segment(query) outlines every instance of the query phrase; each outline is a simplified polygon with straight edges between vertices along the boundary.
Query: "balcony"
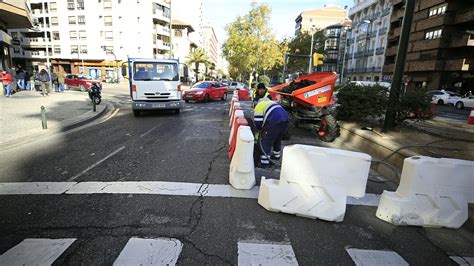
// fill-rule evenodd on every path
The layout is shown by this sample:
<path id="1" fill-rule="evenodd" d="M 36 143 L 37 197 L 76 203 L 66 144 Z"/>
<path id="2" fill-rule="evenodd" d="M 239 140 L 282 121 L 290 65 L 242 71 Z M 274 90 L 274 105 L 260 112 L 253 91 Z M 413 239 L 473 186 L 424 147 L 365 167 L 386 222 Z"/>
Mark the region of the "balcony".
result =
<path id="1" fill-rule="evenodd" d="M 446 60 L 445 63 L 444 70 L 447 71 L 473 71 L 474 69 L 474 62 L 472 62 L 472 59 L 467 59 L 463 58 L 465 59 L 460 59 Z"/>
<path id="2" fill-rule="evenodd" d="M 391 7 L 389 7 L 387 8 L 383 10 L 382 9 L 381 16 L 383 17 L 389 15 L 391 11 Z"/>
<path id="3" fill-rule="evenodd" d="M 396 54 L 398 50 L 398 46 L 392 46 L 394 47 L 390 47 L 386 49 L 385 55 L 388 56 L 392 56 L 396 55 Z"/>
<path id="4" fill-rule="evenodd" d="M 421 61 L 409 62 L 406 67 L 406 70 L 412 72 L 416 72 L 435 71 L 441 71 L 446 70 L 445 67 L 445 63 L 444 61 L 430 60 L 428 61 Z M 460 67 L 459 70 L 461 69 Z"/>
<path id="5" fill-rule="evenodd" d="M 474 35 L 467 34 L 463 34 L 461 37 L 455 36 L 451 37 L 450 41 L 449 42 L 449 47 L 459 47 L 470 46 L 474 46 Z"/>
<path id="6" fill-rule="evenodd" d="M 153 16 L 152 14 L 153 21 L 155 24 L 159 24 L 164 25 L 167 23 L 170 23 L 171 19 L 169 14 L 156 9 L 154 10 L 153 11 Z"/>
<path id="7" fill-rule="evenodd" d="M 349 17 L 354 15 L 354 14 L 359 12 L 367 8 L 373 4 L 377 3 L 377 0 L 367 0 L 360 4 L 351 8 L 349 11 L 348 15 Z"/>
<path id="8" fill-rule="evenodd" d="M 395 64 L 385 64 L 383 67 L 383 73 L 393 73 L 395 68 Z"/>
<path id="9" fill-rule="evenodd" d="M 0 17 L 3 22 L 8 25 L 8 28 L 28 28 L 32 27 L 32 19 L 30 15 L 31 11 L 27 4 L 25 0 L 0 0 Z"/>
<path id="10" fill-rule="evenodd" d="M 376 55 L 380 55 L 384 53 L 385 49 L 384 47 L 380 47 L 376 49 Z"/>
<path id="11" fill-rule="evenodd" d="M 393 12 L 392 13 L 391 17 L 390 22 L 393 22 L 398 20 L 404 16 L 404 9 L 401 9 L 397 10 Z"/>
<path id="12" fill-rule="evenodd" d="M 388 31 L 388 27 L 384 27 L 384 28 L 379 29 L 379 36 L 382 35 L 386 34 Z"/>
<path id="13" fill-rule="evenodd" d="M 160 50 L 168 50 L 172 49 L 170 47 L 170 43 L 159 40 L 156 40 L 156 48 Z"/>
<path id="14" fill-rule="evenodd" d="M 474 17 L 474 8 L 471 8 L 466 10 L 457 12 L 456 14 L 453 22 L 456 24 L 459 24 L 468 22 L 472 22 L 472 18 Z"/>
<path id="15" fill-rule="evenodd" d="M 170 36 L 170 31 L 169 27 L 163 26 L 158 26 L 158 24 L 155 28 L 156 34 L 160 35 L 169 36 Z"/>

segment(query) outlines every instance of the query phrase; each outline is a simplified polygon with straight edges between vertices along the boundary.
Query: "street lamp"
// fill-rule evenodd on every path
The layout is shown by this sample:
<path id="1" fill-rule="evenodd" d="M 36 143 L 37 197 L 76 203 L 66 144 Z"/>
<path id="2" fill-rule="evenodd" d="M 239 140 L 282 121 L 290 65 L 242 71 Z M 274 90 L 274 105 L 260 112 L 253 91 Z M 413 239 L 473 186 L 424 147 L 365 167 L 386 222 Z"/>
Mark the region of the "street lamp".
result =
<path id="1" fill-rule="evenodd" d="M 313 49 L 314 39 L 314 35 L 316 32 L 316 30 L 315 25 L 312 25 L 311 30 L 311 43 L 310 54 L 309 52 L 310 57 L 308 69 L 308 74 L 312 73 L 313 57 Z"/>
<path id="2" fill-rule="evenodd" d="M 118 68 L 117 64 L 118 62 L 117 58 L 114 52 L 112 51 L 114 50 L 108 50 L 107 51 L 106 46 L 101 46 L 102 48 L 106 53 L 106 54 L 109 53 L 113 55 L 114 56 L 115 66 L 114 65 L 116 78 L 116 83 L 119 83 L 119 79 Z"/>
<path id="3" fill-rule="evenodd" d="M 83 56 L 82 58 L 80 51 L 80 47 L 78 47 L 78 51 L 76 52 L 71 52 L 71 54 L 77 54 L 78 56 L 78 60 L 81 60 L 82 62 L 82 75 L 84 75 L 85 69 Z"/>

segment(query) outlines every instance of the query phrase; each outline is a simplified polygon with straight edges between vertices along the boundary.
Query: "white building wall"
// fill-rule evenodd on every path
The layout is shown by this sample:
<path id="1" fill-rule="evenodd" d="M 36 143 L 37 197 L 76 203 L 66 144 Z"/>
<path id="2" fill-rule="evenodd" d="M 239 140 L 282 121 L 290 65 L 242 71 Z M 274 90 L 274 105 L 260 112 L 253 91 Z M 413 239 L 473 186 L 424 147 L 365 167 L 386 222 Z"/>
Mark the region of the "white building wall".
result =
<path id="1" fill-rule="evenodd" d="M 190 39 L 199 46 L 202 47 L 202 38 L 203 34 L 202 30 L 203 24 L 203 0 L 172 0 L 171 7 L 171 15 L 173 20 L 179 20 L 190 24 L 194 29 L 196 31 L 190 34 Z"/>

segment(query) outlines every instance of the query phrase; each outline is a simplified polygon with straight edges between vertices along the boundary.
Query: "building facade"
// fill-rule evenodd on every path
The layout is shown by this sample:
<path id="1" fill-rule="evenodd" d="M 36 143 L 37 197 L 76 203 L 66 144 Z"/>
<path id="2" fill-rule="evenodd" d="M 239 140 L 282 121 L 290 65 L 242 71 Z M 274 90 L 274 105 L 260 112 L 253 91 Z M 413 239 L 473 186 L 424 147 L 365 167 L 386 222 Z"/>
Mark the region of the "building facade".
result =
<path id="1" fill-rule="evenodd" d="M 326 39 L 324 47 L 324 53 L 325 57 L 323 60 L 324 64 L 319 67 L 320 71 L 324 71 L 335 72 L 341 75 L 344 61 L 344 55 L 347 32 L 350 28 L 352 23 L 348 20 L 341 24 L 337 24 L 329 26 L 324 29 L 324 32 Z"/>
<path id="2" fill-rule="evenodd" d="M 191 41 L 196 44 L 200 47 L 202 47 L 203 25 L 203 0 L 191 0 L 193 1 L 185 0 L 171 0 L 171 7 L 172 19 L 181 21 L 188 24 L 192 26 L 194 30 L 190 35 Z"/>
<path id="3" fill-rule="evenodd" d="M 347 37 L 344 73 L 344 81 L 382 81 L 382 70 L 384 63 L 387 40 L 387 36 L 390 24 L 390 15 L 392 10 L 392 6 L 389 0 L 354 0 L 354 6 L 349 11 L 349 17 L 352 21 L 352 28 Z"/>
<path id="4" fill-rule="evenodd" d="M 203 29 L 203 35 L 202 37 L 203 41 L 202 46 L 204 50 L 209 57 L 212 64 L 214 64 L 214 68 L 218 66 L 218 57 L 219 52 L 218 41 L 213 27 L 211 26 L 204 26 Z"/>
<path id="5" fill-rule="evenodd" d="M 120 61 L 126 61 L 128 57 L 169 58 L 171 49 L 170 40 L 170 14 L 169 3 L 163 0 L 143 0 L 139 1 L 105 0 L 98 1 L 82 0 L 31 0 L 31 7 L 32 15 L 36 23 L 35 28 L 10 31 L 19 41 L 19 45 L 14 46 L 13 59 L 19 64 L 29 65 L 35 69 L 48 68 L 48 61 L 55 70 L 63 69 L 69 73 L 82 73 L 95 79 L 104 79 L 108 77 L 115 77 Z"/>
<path id="6" fill-rule="evenodd" d="M 10 32 L 16 28 L 28 28 L 32 26 L 31 9 L 30 11 L 29 1 L 15 0 L 1 0 L 0 3 L 0 70 L 8 69 L 16 65 L 12 63 L 11 48 L 12 46 L 17 44 L 18 40 L 11 36 Z"/>
<path id="7" fill-rule="evenodd" d="M 448 89 L 464 93 L 474 88 L 474 2 L 461 0 L 418 0 L 416 2 L 405 65 L 404 82 L 409 88 L 424 88 L 429 90 L 440 89 Z M 388 43 L 384 68 L 384 80 L 391 81 L 394 69 L 402 20 L 404 13 L 403 0 L 392 0 L 393 8 L 390 31 L 388 37 Z"/>
<path id="8" fill-rule="evenodd" d="M 323 29 L 331 25 L 343 23 L 347 17 L 347 10 L 343 8 L 336 6 L 332 6 L 328 5 L 321 8 L 303 11 L 295 20 L 296 24 L 295 29 L 295 35 L 304 32 L 308 32 L 312 30 L 312 28 L 317 29 Z"/>

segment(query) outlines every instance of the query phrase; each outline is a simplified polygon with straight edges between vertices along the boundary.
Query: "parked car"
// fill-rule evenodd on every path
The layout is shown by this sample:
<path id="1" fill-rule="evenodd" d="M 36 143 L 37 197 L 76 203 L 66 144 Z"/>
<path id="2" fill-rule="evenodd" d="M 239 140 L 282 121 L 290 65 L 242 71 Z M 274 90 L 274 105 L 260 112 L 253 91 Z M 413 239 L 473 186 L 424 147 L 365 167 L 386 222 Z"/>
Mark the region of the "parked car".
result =
<path id="1" fill-rule="evenodd" d="M 203 81 L 195 84 L 188 90 L 184 91 L 183 98 L 186 102 L 192 101 L 191 100 L 195 101 L 199 101 L 206 102 L 211 100 L 216 99 L 226 100 L 228 91 L 226 86 L 219 82 L 211 81 Z"/>
<path id="2" fill-rule="evenodd" d="M 462 97 L 458 94 L 454 92 L 450 91 L 440 90 L 432 90 L 425 93 L 430 96 L 432 99 L 431 103 L 440 104 L 438 105 L 450 104 L 455 105 Z"/>
<path id="3" fill-rule="evenodd" d="M 100 87 L 102 87 L 101 83 L 98 81 L 92 80 L 85 77 L 72 74 L 70 74 L 65 77 L 65 84 L 64 86 L 65 90 L 70 89 L 78 89 L 82 91 L 84 91 L 89 90 L 89 88 L 93 85 L 91 84 L 96 84 Z"/>
<path id="4" fill-rule="evenodd" d="M 244 89 L 248 90 L 248 86 L 246 84 L 239 82 L 234 81 L 232 82 L 231 82 L 228 88 L 229 93 L 230 92 L 233 92 L 235 90 L 239 90 Z"/>
<path id="5" fill-rule="evenodd" d="M 463 109 L 464 107 L 473 108 L 474 108 L 474 95 L 469 96 L 464 98 L 462 98 L 456 101 L 455 106 L 458 109 Z"/>

